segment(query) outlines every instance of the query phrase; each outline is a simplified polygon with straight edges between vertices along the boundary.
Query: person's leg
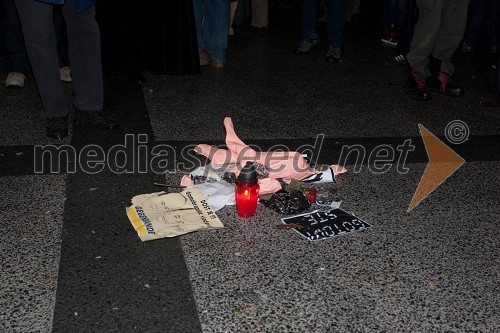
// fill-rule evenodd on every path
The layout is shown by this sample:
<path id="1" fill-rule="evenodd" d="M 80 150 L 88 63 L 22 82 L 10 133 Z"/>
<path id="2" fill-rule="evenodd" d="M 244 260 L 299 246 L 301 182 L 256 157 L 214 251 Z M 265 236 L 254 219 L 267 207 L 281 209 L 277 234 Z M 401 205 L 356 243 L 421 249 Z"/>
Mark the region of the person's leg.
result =
<path id="1" fill-rule="evenodd" d="M 441 62 L 441 66 L 440 71 L 447 73 L 449 76 L 453 75 L 455 69 L 451 61 L 453 54 L 459 45 L 463 37 L 465 30 L 467 18 L 468 0 L 445 0 L 444 2 L 442 16 L 439 33 L 432 52 L 432 56 Z"/>
<path id="2" fill-rule="evenodd" d="M 68 52 L 66 38 L 67 38 L 66 33 L 66 28 L 62 12 L 62 8 L 59 6 L 55 6 L 54 11 L 54 27 L 56 35 L 57 47 L 58 51 L 59 67 L 62 68 L 69 65 Z"/>
<path id="3" fill-rule="evenodd" d="M 260 28 L 264 28 L 268 26 L 268 0 L 251 0 L 251 5 L 252 15 L 251 26 L 253 27 Z"/>
<path id="4" fill-rule="evenodd" d="M 487 0 L 487 15 L 486 22 L 488 30 L 488 46 L 491 51 L 497 51 L 498 25 L 498 14 L 500 10 L 500 4 L 498 0 Z"/>
<path id="5" fill-rule="evenodd" d="M 67 102 L 65 98 L 61 81 L 60 82 L 56 39 L 53 22 L 53 6 L 41 2 L 30 0 L 16 0 L 16 4 L 22 25 L 27 52 L 32 66 L 32 71 L 34 75 L 45 112 L 46 118 L 54 118 L 63 117 L 67 115 L 69 111 Z"/>
<path id="6" fill-rule="evenodd" d="M 384 0 L 384 3 L 383 8 L 384 6 L 383 15 L 383 31 L 388 32 L 396 25 L 397 21 L 397 15 L 398 9 L 396 0 Z"/>
<path id="7" fill-rule="evenodd" d="M 406 59 L 409 65 L 410 72 L 406 88 L 406 91 L 411 98 L 417 100 L 429 100 L 433 97 L 427 88 L 426 79 L 432 76 L 427 66 L 429 57 L 431 54 L 438 36 L 441 23 L 441 18 L 444 0 L 417 0 L 416 5 L 419 10 L 419 19 L 414 29 L 414 33 Z"/>
<path id="8" fill-rule="evenodd" d="M 6 54 L 7 52 L 7 60 L 5 64 L 6 73 L 16 72 L 26 75 L 30 72 L 30 66 L 23 36 L 21 23 L 19 19 L 16 7 L 15 0 L 3 0 L 4 9 L 5 9 L 4 27 Z"/>
<path id="9" fill-rule="evenodd" d="M 193 0 L 194 12 L 196 29 L 197 39 L 199 51 L 206 49 L 206 46 L 203 34 L 203 28 L 204 6 L 204 0 Z"/>
<path id="10" fill-rule="evenodd" d="M 317 0 L 302 0 L 301 6 L 300 21 L 300 35 L 299 37 L 301 41 L 308 41 L 313 40 L 317 38 L 316 28 L 317 10 Z"/>
<path id="11" fill-rule="evenodd" d="M 414 23 L 415 0 L 397 0 L 398 10 L 398 52 L 404 56 L 409 52 L 410 48 L 410 43 L 412 39 L 414 27 Z"/>
<path id="12" fill-rule="evenodd" d="M 207 46 L 207 52 L 221 65 L 227 64 L 227 58 L 228 36 L 230 17 L 230 2 L 227 0 L 212 0 L 205 3 L 204 32 L 205 32 L 204 36 Z"/>
<path id="13" fill-rule="evenodd" d="M 342 46 L 343 40 L 343 33 L 345 22 L 346 4 L 346 0 L 328 0 L 327 3 L 328 18 L 327 19 L 327 25 L 328 41 L 329 47 L 338 48 L 339 50 Z"/>
<path id="14" fill-rule="evenodd" d="M 73 79 L 73 90 L 74 94 L 73 103 L 74 107 L 79 111 L 80 118 L 83 123 L 87 123 L 96 128 L 110 130 L 115 129 L 119 127 L 119 123 L 114 119 L 103 112 L 103 81 L 101 57 L 100 30 L 95 18 L 95 7 L 91 7 L 83 12 L 76 13 L 75 0 L 65 0 L 63 7 L 63 13 L 67 28 L 69 59 L 72 67 Z"/>
<path id="15" fill-rule="evenodd" d="M 443 6 L 443 10 L 439 33 L 432 53 L 431 62 L 429 66 L 431 71 L 432 76 L 426 79 L 427 87 L 432 91 L 436 91 L 448 96 L 462 96 L 465 92 L 462 87 L 451 83 L 450 77 L 453 75 L 455 69 L 451 61 L 453 54 L 459 45 L 465 32 L 467 18 L 468 0 L 445 0 Z"/>
<path id="16" fill-rule="evenodd" d="M 230 16 L 230 22 L 229 35 L 232 36 L 234 35 L 234 31 L 232 27 L 234 20 L 235 15 L 238 5 L 238 0 L 232 0 L 231 2 L 231 6 L 230 11 L 231 9 Z"/>
<path id="17" fill-rule="evenodd" d="M 92 111 L 102 110 L 103 106 L 103 83 L 101 57 L 100 32 L 98 25 L 95 19 L 95 8 L 93 7 L 82 13 L 76 14 L 76 12 L 74 0 L 66 0 L 63 6 L 63 14 L 67 26 L 69 59 L 72 66 L 73 86 L 74 95 L 73 104 L 78 109 Z"/>
<path id="18" fill-rule="evenodd" d="M 414 30 L 414 34 L 411 42 L 410 51 L 407 55 L 407 60 L 411 68 L 412 72 L 416 72 L 422 80 L 430 76 L 430 72 L 427 66 L 428 62 L 428 58 L 431 54 L 438 36 L 441 23 L 441 15 L 443 7 L 443 0 L 417 0 L 416 4 L 419 10 L 419 18 Z"/>
<path id="19" fill-rule="evenodd" d="M 486 16 L 487 4 L 487 0 L 471 0 L 468 13 L 469 18 L 465 34 L 463 40 L 466 48 L 468 47 L 472 48 L 476 46 L 477 37 L 478 37 L 485 22 Z"/>

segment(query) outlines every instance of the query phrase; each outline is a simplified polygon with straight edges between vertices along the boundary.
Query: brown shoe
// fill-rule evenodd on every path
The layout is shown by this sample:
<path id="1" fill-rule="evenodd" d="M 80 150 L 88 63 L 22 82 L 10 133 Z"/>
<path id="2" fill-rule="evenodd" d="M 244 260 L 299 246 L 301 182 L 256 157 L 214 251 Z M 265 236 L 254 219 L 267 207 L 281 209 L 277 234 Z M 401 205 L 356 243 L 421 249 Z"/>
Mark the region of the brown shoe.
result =
<path id="1" fill-rule="evenodd" d="M 205 51 L 200 51 L 199 54 L 199 58 L 200 66 L 205 66 L 209 65 L 210 62 L 210 58 L 207 52 Z"/>
<path id="2" fill-rule="evenodd" d="M 211 56 L 210 57 L 210 64 L 212 68 L 217 69 L 222 69 L 224 66 L 224 64 L 220 63 L 218 60 Z"/>

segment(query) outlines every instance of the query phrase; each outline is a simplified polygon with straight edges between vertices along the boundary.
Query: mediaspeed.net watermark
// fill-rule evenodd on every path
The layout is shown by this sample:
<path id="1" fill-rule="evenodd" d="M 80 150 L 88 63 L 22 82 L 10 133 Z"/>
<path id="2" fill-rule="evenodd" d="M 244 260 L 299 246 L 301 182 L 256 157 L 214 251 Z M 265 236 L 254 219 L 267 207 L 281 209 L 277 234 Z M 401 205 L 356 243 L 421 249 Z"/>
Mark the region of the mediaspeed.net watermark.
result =
<path id="1" fill-rule="evenodd" d="M 227 165 L 232 163 L 251 160 L 260 161 L 269 168 L 269 172 L 281 172 L 285 165 L 278 163 L 273 163 L 281 159 L 290 161 L 294 172 L 301 172 L 306 171 L 310 168 L 309 164 L 305 165 L 298 159 L 292 158 L 298 154 L 305 157 L 315 166 L 320 157 L 324 139 L 324 135 L 318 135 L 313 145 L 307 144 L 291 149 L 284 145 L 275 145 L 263 151 L 258 145 L 249 145 L 236 153 L 231 151 L 224 145 L 214 146 L 206 157 L 197 154 L 196 145 L 186 145 L 180 149 L 174 145 L 164 144 L 150 145 L 148 134 L 133 135 L 128 133 L 124 138 L 123 144 L 117 144 L 105 149 L 98 145 L 90 144 L 78 149 L 70 145 L 35 145 L 34 150 L 34 174 L 78 173 L 97 174 L 103 172 L 111 172 L 117 174 L 141 174 L 154 173 L 159 174 L 183 172 L 191 170 L 217 155 L 219 165 Z M 342 146 L 339 158 L 328 164 L 350 165 L 349 170 L 355 173 L 361 173 L 365 167 L 370 173 L 383 174 L 395 168 L 398 173 L 407 174 L 409 170 L 406 164 L 409 153 L 416 149 L 411 139 L 406 139 L 396 146 L 386 144 L 382 144 L 369 148 L 359 144 L 347 145 Z"/>

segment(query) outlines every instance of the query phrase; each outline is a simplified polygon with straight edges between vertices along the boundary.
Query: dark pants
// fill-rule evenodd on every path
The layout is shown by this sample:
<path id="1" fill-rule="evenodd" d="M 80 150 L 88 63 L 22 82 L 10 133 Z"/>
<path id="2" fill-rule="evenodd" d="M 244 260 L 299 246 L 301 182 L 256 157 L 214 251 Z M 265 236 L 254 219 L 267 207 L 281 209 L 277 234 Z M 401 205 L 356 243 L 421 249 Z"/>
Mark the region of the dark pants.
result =
<path id="1" fill-rule="evenodd" d="M 345 22 L 346 4 L 346 0 L 327 0 L 327 25 L 328 45 L 337 48 L 341 48 L 343 41 L 343 33 Z M 300 22 L 300 40 L 310 40 L 316 38 L 317 13 L 318 1 L 316 0 L 302 0 Z"/>
<path id="2" fill-rule="evenodd" d="M 427 66 L 429 59 L 431 55 L 441 63 L 441 71 L 453 76 L 455 68 L 451 62 L 452 55 L 460 43 L 464 34 L 466 25 L 468 5 L 469 0 L 416 0 L 419 11 L 419 18 L 415 28 L 413 38 L 411 44 L 410 51 L 407 55 L 407 59 L 411 67 L 412 71 L 416 71 L 422 79 L 430 76 L 431 74 Z"/>
<path id="3" fill-rule="evenodd" d="M 392 25 L 396 26 L 398 17 L 398 11 L 397 0 L 384 0 L 383 8 L 384 6 L 383 15 L 383 31 L 387 32 L 391 29 L 391 25 Z"/>
<path id="4" fill-rule="evenodd" d="M 410 50 L 410 44 L 413 36 L 415 23 L 415 0 L 397 0 L 398 12 L 398 50 L 400 54 L 406 55 Z"/>
<path id="5" fill-rule="evenodd" d="M 469 21 L 464 38 L 464 42 L 470 46 L 475 47 L 477 39 L 485 23 L 488 31 L 488 47 L 491 49 L 496 49 L 497 27 L 497 13 L 500 6 L 498 0 L 472 0 L 469 6 Z"/>
<path id="6" fill-rule="evenodd" d="M 26 51 L 22 28 L 19 18 L 15 2 L 15 0 L 3 0 L 3 4 L 5 9 L 5 19 L 4 23 L 5 39 L 5 44 L 7 56 L 7 60 L 5 66 L 6 73 L 15 72 L 27 75 L 30 71 L 30 62 Z M 57 8 L 54 12 L 54 25 L 57 38 L 59 65 L 61 68 L 69 65 L 66 42 L 66 37 L 65 33 L 66 29 L 64 19 L 62 13 L 61 8 Z"/>
<path id="7" fill-rule="evenodd" d="M 16 3 L 23 29 L 27 52 L 31 62 L 33 72 L 43 104 L 47 118 L 66 116 L 69 110 L 60 78 L 56 36 L 53 21 L 53 5 L 31 0 L 16 0 Z M 62 10 L 67 27 L 69 59 L 71 64 L 74 97 L 73 103 L 76 108 L 83 110 L 101 110 L 103 105 L 103 83 L 101 63 L 100 36 L 99 28 L 95 19 L 95 11 L 94 7 L 82 13 L 75 14 L 74 0 L 66 0 Z"/>
<path id="8" fill-rule="evenodd" d="M 7 58 L 5 65 L 5 69 L 7 73 L 16 72 L 27 75 L 30 71 L 30 65 L 27 53 L 26 52 L 24 40 L 20 21 L 18 15 L 15 3 L 15 0 L 3 0 L 3 4 L 5 9 L 5 19 L 4 23 L 5 43 Z"/>

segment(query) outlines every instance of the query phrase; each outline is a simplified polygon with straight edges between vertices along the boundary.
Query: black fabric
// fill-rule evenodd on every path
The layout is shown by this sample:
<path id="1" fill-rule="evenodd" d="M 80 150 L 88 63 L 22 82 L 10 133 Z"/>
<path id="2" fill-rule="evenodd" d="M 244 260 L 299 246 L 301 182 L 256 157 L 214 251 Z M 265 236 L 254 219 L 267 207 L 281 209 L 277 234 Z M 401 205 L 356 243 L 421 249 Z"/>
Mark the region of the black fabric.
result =
<path id="1" fill-rule="evenodd" d="M 118 2 L 107 0 L 98 0 L 96 7 L 96 12 L 101 31 L 102 41 L 103 68 L 105 73 L 113 73 L 125 71 L 133 71 L 148 70 L 155 74 L 196 74 L 200 72 L 193 5 L 192 1 L 180 0 L 166 0 L 162 1 L 148 0 L 138 2 L 126 1 Z"/>

